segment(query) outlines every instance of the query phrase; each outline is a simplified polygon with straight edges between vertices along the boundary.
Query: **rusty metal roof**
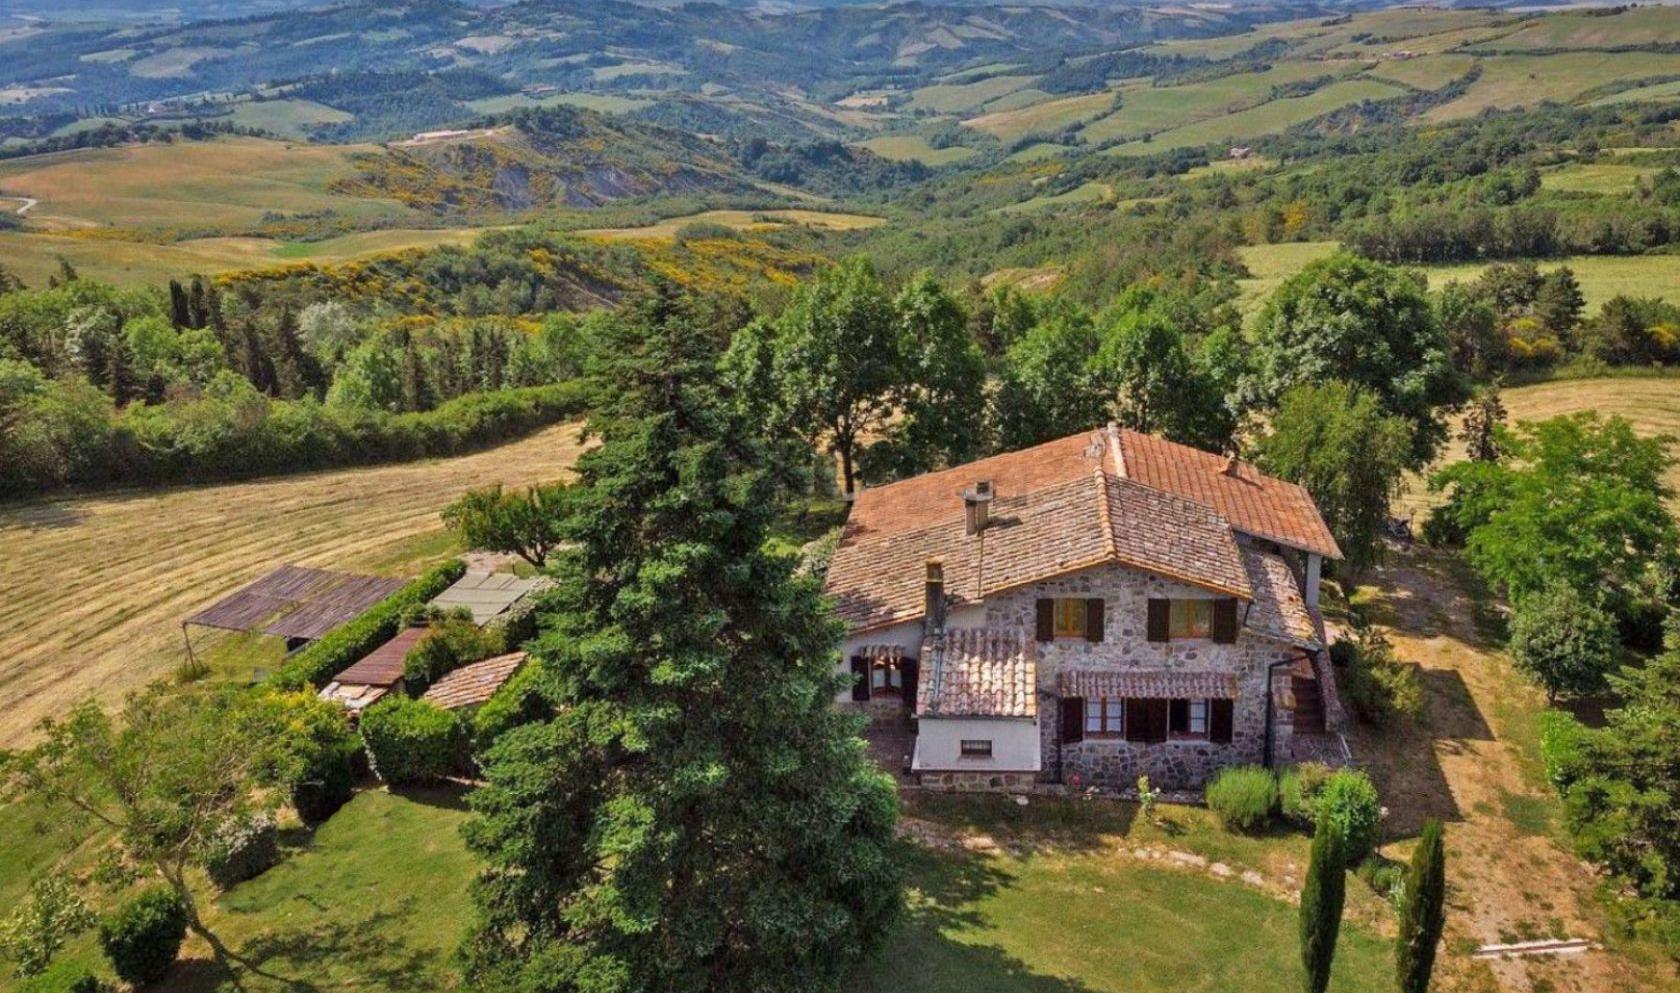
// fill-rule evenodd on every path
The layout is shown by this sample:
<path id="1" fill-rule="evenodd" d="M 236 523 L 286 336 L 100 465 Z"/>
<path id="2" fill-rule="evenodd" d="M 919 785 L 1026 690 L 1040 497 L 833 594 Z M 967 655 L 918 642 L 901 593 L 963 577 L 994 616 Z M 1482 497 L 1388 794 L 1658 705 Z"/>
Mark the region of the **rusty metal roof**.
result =
<path id="1" fill-rule="evenodd" d="M 404 675 L 405 655 L 431 630 L 424 627 L 411 627 L 405 629 L 336 676 L 334 681 L 342 685 L 392 686 Z"/>
<path id="2" fill-rule="evenodd" d="M 257 632 L 291 638 L 314 639 L 356 617 L 403 586 L 404 580 L 285 565 L 185 619 L 183 623 L 246 632 Z"/>

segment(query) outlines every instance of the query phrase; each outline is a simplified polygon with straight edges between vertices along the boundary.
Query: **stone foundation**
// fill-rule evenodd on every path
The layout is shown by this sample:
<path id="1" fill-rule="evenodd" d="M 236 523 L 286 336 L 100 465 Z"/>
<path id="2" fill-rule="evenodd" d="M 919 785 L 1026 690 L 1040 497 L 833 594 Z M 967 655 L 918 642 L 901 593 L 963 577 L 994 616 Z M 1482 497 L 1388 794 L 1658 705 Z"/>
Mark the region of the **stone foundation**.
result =
<path id="1" fill-rule="evenodd" d="M 919 785 L 926 789 L 956 792 L 994 792 L 1025 793 L 1033 789 L 1036 774 L 1029 772 L 955 771 L 951 772 L 927 772 L 918 774 Z"/>

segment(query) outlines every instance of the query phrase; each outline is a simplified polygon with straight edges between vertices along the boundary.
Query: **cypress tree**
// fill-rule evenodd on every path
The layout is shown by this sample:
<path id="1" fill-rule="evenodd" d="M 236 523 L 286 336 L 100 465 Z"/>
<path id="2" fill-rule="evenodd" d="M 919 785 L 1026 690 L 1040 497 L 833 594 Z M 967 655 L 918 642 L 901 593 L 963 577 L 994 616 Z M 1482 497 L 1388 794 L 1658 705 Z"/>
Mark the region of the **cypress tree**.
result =
<path id="1" fill-rule="evenodd" d="M 400 373 L 402 409 L 409 412 L 425 410 L 430 407 L 430 395 L 425 369 L 412 335 L 406 328 L 399 332 L 399 345 L 401 350 Z"/>
<path id="2" fill-rule="evenodd" d="M 167 282 L 170 301 L 171 324 L 177 329 L 191 327 L 192 318 L 188 296 L 181 283 L 175 279 L 171 279 Z"/>
<path id="3" fill-rule="evenodd" d="M 1311 849 L 1310 862 L 1302 891 L 1300 907 L 1300 933 L 1305 993 L 1323 993 L 1328 987 L 1345 897 L 1345 842 L 1331 818 L 1320 818 Z"/>
<path id="4" fill-rule="evenodd" d="M 487 866 L 473 889 L 478 914 L 462 952 L 468 986 L 476 990 L 768 992 L 834 990 L 851 962 L 880 941 L 900 902 L 891 837 L 897 801 L 891 781 L 869 762 L 856 738 L 857 723 L 831 705 L 841 683 L 831 668 L 840 633 L 813 579 L 795 576 L 792 559 L 764 547 L 775 505 L 772 443 L 755 436 L 720 389 L 704 306 L 665 289 L 615 316 L 605 334 L 597 403 L 588 428 L 602 443 L 582 457 L 563 530 L 567 543 L 550 561 L 557 584 L 542 609 L 544 629 L 532 646 L 540 684 L 555 716 L 506 731 L 489 750 L 465 837 Z"/>
<path id="5" fill-rule="evenodd" d="M 1397 987 L 1400 993 L 1426 993 L 1444 923 L 1445 859 L 1442 826 L 1438 819 L 1430 819 L 1424 826 L 1420 840 L 1412 854 L 1399 909 L 1399 934 L 1396 946 L 1396 967 Z"/>

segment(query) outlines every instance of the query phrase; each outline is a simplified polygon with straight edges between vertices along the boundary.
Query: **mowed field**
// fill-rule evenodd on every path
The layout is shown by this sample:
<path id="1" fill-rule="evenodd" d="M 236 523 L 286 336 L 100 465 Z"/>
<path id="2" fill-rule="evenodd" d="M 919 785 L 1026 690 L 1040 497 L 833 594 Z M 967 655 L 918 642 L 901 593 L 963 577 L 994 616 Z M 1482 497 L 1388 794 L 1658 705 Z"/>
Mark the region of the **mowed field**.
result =
<path id="1" fill-rule="evenodd" d="M 920 162 L 930 167 L 937 167 L 957 163 L 979 154 L 976 149 L 958 145 L 936 148 L 921 134 L 881 136 L 860 142 L 860 146 L 880 156 L 897 161 L 911 160 Z"/>
<path id="2" fill-rule="evenodd" d="M 0 746 L 19 743 L 39 720 L 88 695 L 107 701 L 168 672 L 184 659 L 179 619 L 282 564 L 355 569 L 406 577 L 446 549 L 437 512 L 465 489 L 499 482 L 515 487 L 564 477 L 580 451 L 577 426 L 564 424 L 504 446 L 460 458 L 312 474 L 235 484 L 65 498 L 0 506 L 0 546 L 7 550 L 0 578 L 0 602 L 7 604 L 7 623 L 0 632 Z"/>
<path id="3" fill-rule="evenodd" d="M 1592 316 L 1605 301 L 1617 295 L 1661 298 L 1680 305 L 1680 255 L 1642 255 L 1634 256 L 1576 256 L 1538 261 L 1542 273 L 1566 265 L 1574 272 L 1586 300 L 1587 316 Z M 1252 276 L 1240 281 L 1242 309 L 1252 314 L 1282 281 L 1312 261 L 1335 252 L 1336 242 L 1301 242 L 1240 247 L 1237 251 Z M 1476 279 L 1490 263 L 1475 263 L 1408 267 L 1421 269 L 1427 275 L 1431 288 L 1437 289 L 1449 280 L 1470 281 Z"/>

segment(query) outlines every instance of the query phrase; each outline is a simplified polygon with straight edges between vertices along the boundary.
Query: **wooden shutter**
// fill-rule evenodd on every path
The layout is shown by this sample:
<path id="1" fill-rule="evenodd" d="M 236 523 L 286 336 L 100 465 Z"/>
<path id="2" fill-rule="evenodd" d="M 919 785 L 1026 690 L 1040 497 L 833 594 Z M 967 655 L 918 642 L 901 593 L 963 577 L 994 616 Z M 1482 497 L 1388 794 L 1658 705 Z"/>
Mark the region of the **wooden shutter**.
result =
<path id="1" fill-rule="evenodd" d="M 1135 742 L 1149 742 L 1149 700 L 1128 698 L 1124 705 L 1124 733 L 1126 741 Z"/>
<path id="2" fill-rule="evenodd" d="M 1089 642 L 1100 642 L 1104 640 L 1104 600 L 1100 598 L 1090 598 L 1085 601 L 1086 609 L 1086 637 Z"/>
<path id="3" fill-rule="evenodd" d="M 904 702 L 913 715 L 916 702 L 918 683 L 918 660 L 909 658 L 899 659 L 900 674 Z"/>
<path id="4" fill-rule="evenodd" d="M 1062 740 L 1064 744 L 1078 743 L 1083 740 L 1085 700 L 1079 697 L 1063 697 L 1061 701 Z"/>
<path id="5" fill-rule="evenodd" d="M 1214 643 L 1229 644 L 1235 643 L 1237 636 L 1237 600 L 1230 598 L 1222 598 L 1214 601 L 1212 611 L 1211 636 Z"/>
<path id="6" fill-rule="evenodd" d="M 1147 701 L 1149 713 L 1149 736 L 1146 740 L 1153 743 L 1163 742 L 1168 739 L 1169 715 L 1169 699 L 1152 699 Z"/>
<path id="7" fill-rule="evenodd" d="M 1039 598 L 1036 602 L 1036 641 L 1041 642 L 1050 642 L 1054 640 L 1055 608 L 1055 600 L 1047 598 Z"/>
<path id="8" fill-rule="evenodd" d="M 1151 642 L 1167 642 L 1169 638 L 1170 614 L 1170 601 L 1166 599 L 1153 599 L 1148 599 L 1147 610 L 1147 640 Z"/>
<path id="9" fill-rule="evenodd" d="M 1209 728 L 1210 740 L 1217 743 L 1231 743 L 1233 735 L 1234 711 L 1234 701 L 1230 699 L 1211 699 L 1209 703 Z"/>
<path id="10" fill-rule="evenodd" d="M 870 667 L 869 660 L 863 656 L 852 656 L 851 661 L 851 668 L 854 679 L 852 690 L 852 700 L 857 701 L 866 701 L 870 699 Z"/>

